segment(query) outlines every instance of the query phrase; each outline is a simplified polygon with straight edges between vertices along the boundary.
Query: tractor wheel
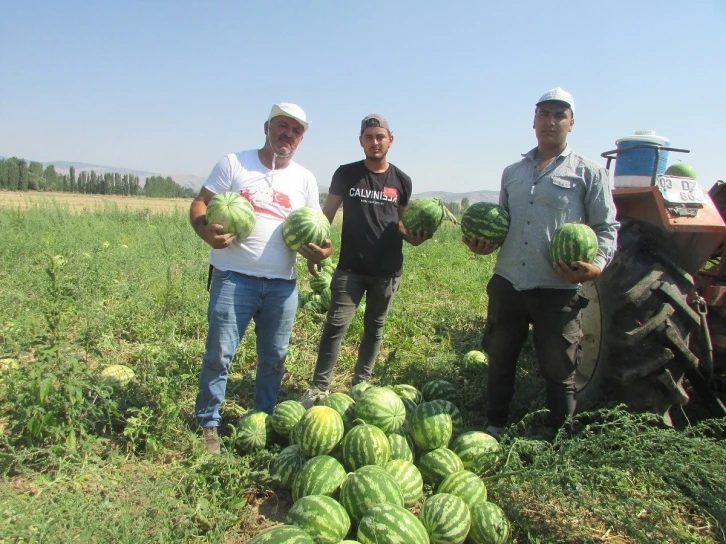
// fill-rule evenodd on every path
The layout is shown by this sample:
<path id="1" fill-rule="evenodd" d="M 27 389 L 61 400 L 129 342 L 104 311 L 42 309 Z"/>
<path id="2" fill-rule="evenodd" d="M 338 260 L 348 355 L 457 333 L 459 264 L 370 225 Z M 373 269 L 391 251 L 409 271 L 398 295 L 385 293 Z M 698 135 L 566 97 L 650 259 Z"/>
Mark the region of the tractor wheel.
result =
<path id="1" fill-rule="evenodd" d="M 650 411 L 659 414 L 668 425 L 672 424 L 669 411 L 674 404 L 683 405 L 689 401 L 689 396 L 682 384 L 685 372 L 700 365 L 698 359 L 688 347 L 688 337 L 700 323 L 699 317 L 686 303 L 686 295 L 693 290 L 693 281 L 690 275 L 678 267 L 667 255 L 667 249 L 657 230 L 637 222 L 626 222 L 621 227 L 618 237 L 618 249 L 612 262 L 596 280 L 583 286 L 584 294 L 591 302 L 583 312 L 583 359 L 576 376 L 578 410 L 583 411 L 600 405 L 623 402 L 633 411 Z"/>

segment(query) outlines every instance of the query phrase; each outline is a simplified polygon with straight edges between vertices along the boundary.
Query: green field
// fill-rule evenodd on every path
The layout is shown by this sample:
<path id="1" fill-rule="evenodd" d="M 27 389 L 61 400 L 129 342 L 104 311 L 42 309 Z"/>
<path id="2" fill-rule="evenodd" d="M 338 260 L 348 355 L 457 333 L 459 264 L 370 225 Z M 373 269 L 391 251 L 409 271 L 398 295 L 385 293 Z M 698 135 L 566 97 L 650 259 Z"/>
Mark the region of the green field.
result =
<path id="1" fill-rule="evenodd" d="M 248 456 L 238 453 L 227 429 L 224 455 L 215 458 L 204 453 L 193 417 L 198 372 L 206 334 L 207 248 L 187 224 L 186 212 L 162 214 L 106 210 L 77 215 L 60 206 L 0 209 L 0 542 L 46 543 L 61 542 L 127 543 L 244 542 L 262 528 L 283 520 L 292 499 L 272 482 L 266 469 L 280 446 Z M 726 424 L 722 421 L 693 422 L 676 430 L 665 428 L 651 417 L 632 415 L 614 406 L 577 417 L 575 437 L 550 436 L 542 426 L 544 393 L 529 342 L 523 353 L 512 412 L 513 422 L 495 466 L 484 476 L 491 497 L 512 520 L 516 542 L 674 542 L 726 542 Z M 478 347 L 486 311 L 485 285 L 492 273 L 493 257 L 476 257 L 461 243 L 458 227 L 446 223 L 432 240 L 416 248 L 406 245 L 403 284 L 389 317 L 374 378 L 378 384 L 409 383 L 418 386 L 435 377 L 455 383 L 467 427 L 481 430 L 486 399 L 486 368 L 463 369 L 459 364 L 462 354 Z M 295 398 L 309 385 L 324 317 L 300 310 L 294 329 L 281 398 Z M 255 360 L 254 333 L 249 330 L 233 363 L 224 414 L 231 425 L 252 405 Z M 362 326 L 361 316 L 356 317 L 346 338 L 332 389 L 347 391 Z M 115 391 L 96 377 L 109 364 L 127 364 L 137 377 L 124 391 Z M 300 261 L 300 285 L 307 285 L 308 273 Z M 334 246 L 339 242 L 340 225 L 334 231 Z"/>

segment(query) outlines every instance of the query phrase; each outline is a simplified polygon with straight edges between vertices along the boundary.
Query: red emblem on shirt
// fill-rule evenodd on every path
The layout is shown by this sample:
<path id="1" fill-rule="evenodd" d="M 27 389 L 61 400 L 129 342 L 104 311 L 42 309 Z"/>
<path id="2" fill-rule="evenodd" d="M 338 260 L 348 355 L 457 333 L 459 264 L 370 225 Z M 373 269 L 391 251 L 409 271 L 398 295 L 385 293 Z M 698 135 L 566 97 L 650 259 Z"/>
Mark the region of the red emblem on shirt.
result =
<path id="1" fill-rule="evenodd" d="M 397 190 L 395 188 L 391 187 L 385 187 L 384 186 L 383 191 L 384 196 L 385 196 L 392 199 L 396 199 L 398 194 Z"/>

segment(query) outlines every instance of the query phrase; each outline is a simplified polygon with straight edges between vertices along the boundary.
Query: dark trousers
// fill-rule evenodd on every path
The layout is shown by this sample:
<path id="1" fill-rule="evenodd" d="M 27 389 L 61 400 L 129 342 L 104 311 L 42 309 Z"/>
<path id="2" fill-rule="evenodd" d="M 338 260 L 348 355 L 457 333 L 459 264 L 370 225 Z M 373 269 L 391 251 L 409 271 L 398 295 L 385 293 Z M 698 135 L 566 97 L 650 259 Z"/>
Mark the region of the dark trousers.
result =
<path id="1" fill-rule="evenodd" d="M 509 408 L 514 392 L 517 362 L 531 323 L 534 331 L 534 344 L 540 373 L 546 383 L 546 404 L 550 412 L 550 425 L 560 428 L 568 415 L 573 415 L 575 408 L 575 371 L 581 360 L 581 310 L 586 300 L 578 294 L 576 289 L 537 289 L 517 291 L 509 281 L 495 274 L 486 287 L 489 299 L 486 325 L 482 341 L 482 347 L 489 357 L 488 400 L 487 414 L 490 426 L 505 427 L 509 414 Z"/>
<path id="2" fill-rule="evenodd" d="M 377 277 L 358 274 L 337 269 L 331 283 L 331 302 L 320 342 L 317 361 L 312 384 L 318 389 L 327 391 L 330 386 L 334 367 L 340 354 L 342 340 L 364 295 L 366 299 L 364 318 L 364 329 L 358 353 L 352 384 L 368 381 L 372 373 L 375 361 L 380 349 L 385 321 L 392 302 L 397 292 L 401 280 L 400 276 Z"/>

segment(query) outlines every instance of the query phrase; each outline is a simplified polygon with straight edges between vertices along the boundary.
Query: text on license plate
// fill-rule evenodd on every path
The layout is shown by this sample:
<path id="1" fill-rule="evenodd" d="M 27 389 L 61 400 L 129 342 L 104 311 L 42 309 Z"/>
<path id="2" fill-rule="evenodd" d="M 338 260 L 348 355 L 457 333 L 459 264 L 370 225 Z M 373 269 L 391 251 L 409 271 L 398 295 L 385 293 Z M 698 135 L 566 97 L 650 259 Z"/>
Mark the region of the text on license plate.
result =
<path id="1" fill-rule="evenodd" d="M 656 182 L 666 202 L 673 203 L 681 203 L 685 204 L 692 203 L 702 203 L 706 202 L 706 196 L 703 191 L 699 188 L 696 180 L 688 178 L 665 176 L 658 176 Z"/>

